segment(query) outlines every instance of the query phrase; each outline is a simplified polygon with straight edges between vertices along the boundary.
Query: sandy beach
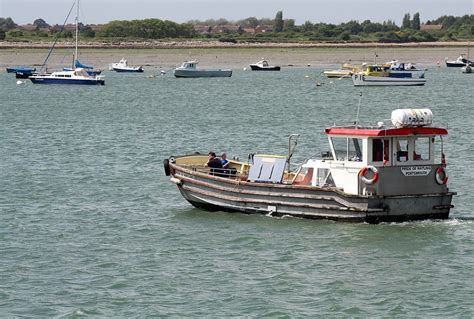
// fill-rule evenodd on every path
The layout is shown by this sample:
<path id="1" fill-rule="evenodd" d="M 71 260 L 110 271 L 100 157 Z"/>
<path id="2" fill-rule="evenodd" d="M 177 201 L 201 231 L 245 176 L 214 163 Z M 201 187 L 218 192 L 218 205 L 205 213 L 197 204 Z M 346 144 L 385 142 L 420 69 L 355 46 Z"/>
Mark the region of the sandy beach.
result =
<path id="1" fill-rule="evenodd" d="M 228 43 L 190 42 L 160 42 L 162 46 L 133 43 L 109 45 L 102 46 L 96 43 L 81 43 L 80 48 L 80 59 L 83 63 L 93 65 L 97 68 L 106 69 L 110 63 L 117 62 L 122 58 L 126 58 L 130 65 L 142 65 L 147 69 L 167 69 L 175 67 L 185 60 L 194 59 L 198 60 L 201 67 L 244 68 L 264 57 L 272 64 L 279 65 L 283 67 L 330 66 L 348 62 L 356 64 L 364 62 L 373 62 L 376 53 L 378 62 L 385 62 L 393 59 L 426 65 L 443 64 L 445 58 L 454 59 L 467 51 L 467 43 L 412 43 L 404 44 L 332 43 L 322 43 L 312 44 L 306 43 L 264 44 L 239 44 L 233 45 Z M 0 61 L 1 67 L 14 66 L 37 66 L 42 64 L 48 52 L 49 43 L 33 43 L 24 44 L 0 42 Z M 72 57 L 73 43 L 62 43 L 54 51 L 48 63 L 50 68 L 57 68 L 68 64 Z"/>

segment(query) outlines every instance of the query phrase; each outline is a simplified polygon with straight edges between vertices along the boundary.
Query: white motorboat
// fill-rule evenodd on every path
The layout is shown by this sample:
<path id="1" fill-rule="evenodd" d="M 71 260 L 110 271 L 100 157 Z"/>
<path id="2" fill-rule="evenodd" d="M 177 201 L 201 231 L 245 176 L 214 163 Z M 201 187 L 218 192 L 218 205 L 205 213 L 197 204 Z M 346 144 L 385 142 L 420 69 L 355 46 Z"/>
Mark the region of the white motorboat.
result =
<path id="1" fill-rule="evenodd" d="M 210 77 L 232 77 L 232 70 L 228 69 L 197 69 L 198 60 L 193 60 L 191 61 L 186 61 L 182 63 L 182 65 L 174 70 L 174 76 L 180 78 L 189 78 Z"/>
<path id="2" fill-rule="evenodd" d="M 127 60 L 123 58 L 117 63 L 113 63 L 109 65 L 109 70 L 119 72 L 144 72 L 144 70 L 142 66 L 129 66 Z"/>
<path id="3" fill-rule="evenodd" d="M 259 62 L 252 64 L 250 64 L 250 66 L 251 70 L 256 71 L 280 71 L 280 66 L 272 66 L 268 64 L 268 60 L 267 62 L 263 57 Z"/>
<path id="4" fill-rule="evenodd" d="M 462 54 L 455 60 L 448 61 L 447 58 L 445 62 L 447 67 L 463 67 L 467 65 L 474 67 L 474 61 L 471 61 L 464 57 L 464 54 Z"/>

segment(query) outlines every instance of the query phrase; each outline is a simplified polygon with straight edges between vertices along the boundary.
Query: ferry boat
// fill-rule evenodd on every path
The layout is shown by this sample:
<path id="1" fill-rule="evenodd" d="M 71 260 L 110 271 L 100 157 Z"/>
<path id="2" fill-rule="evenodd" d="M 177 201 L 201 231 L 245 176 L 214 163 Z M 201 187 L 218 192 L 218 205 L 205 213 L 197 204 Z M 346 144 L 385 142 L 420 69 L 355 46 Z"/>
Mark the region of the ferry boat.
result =
<path id="1" fill-rule="evenodd" d="M 280 71 L 280 66 L 272 66 L 268 64 L 268 61 L 263 58 L 262 59 L 256 63 L 251 64 L 249 65 L 252 71 Z"/>
<path id="2" fill-rule="evenodd" d="M 391 122 L 393 126 L 387 127 L 381 122 L 374 126 L 334 126 L 325 129 L 329 144 L 320 158 L 308 159 L 294 172 L 289 169 L 294 135 L 290 136 L 288 156 L 251 154 L 247 162 L 233 160 L 223 169 L 207 167 L 208 156 L 200 154 L 173 156 L 164 160 L 164 171 L 186 200 L 194 206 L 201 209 L 298 217 L 372 223 L 430 219 L 448 219 L 454 193 L 449 190 L 443 142 L 443 136 L 449 134 L 445 128 L 431 127 L 433 115 L 429 109 L 400 109 L 392 112 Z"/>
<path id="3" fill-rule="evenodd" d="M 126 60 L 122 58 L 118 63 L 113 63 L 109 65 L 109 70 L 119 72 L 135 72 L 139 73 L 144 72 L 144 70 L 142 66 L 129 66 L 127 60 Z"/>
<path id="4" fill-rule="evenodd" d="M 182 63 L 182 65 L 174 70 L 174 76 L 180 78 L 188 78 L 209 77 L 232 77 L 232 70 L 228 69 L 218 69 L 214 70 L 198 69 L 197 68 L 198 61 L 194 60 L 192 61 L 186 61 Z"/>

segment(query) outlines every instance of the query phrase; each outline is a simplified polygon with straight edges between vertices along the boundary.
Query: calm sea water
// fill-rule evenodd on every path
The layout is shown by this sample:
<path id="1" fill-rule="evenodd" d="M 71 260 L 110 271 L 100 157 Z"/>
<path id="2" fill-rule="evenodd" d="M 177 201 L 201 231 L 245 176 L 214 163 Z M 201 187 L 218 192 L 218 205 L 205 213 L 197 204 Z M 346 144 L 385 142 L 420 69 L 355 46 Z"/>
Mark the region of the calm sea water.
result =
<path id="1" fill-rule="evenodd" d="M 474 317 L 474 156 L 473 99 L 474 75 L 462 75 L 458 70 L 430 67 L 426 87 L 404 88 L 354 88 L 350 80 L 328 80 L 320 77 L 320 68 L 287 68 L 273 74 L 236 70 L 230 79 L 175 79 L 171 73 L 151 79 L 152 70 L 138 75 L 106 73 L 106 87 L 18 85 L 12 75 L 0 74 L 0 316 L 5 317 L 263 317 Z M 360 91 L 362 95 L 360 119 L 369 124 L 389 118 L 392 109 L 428 107 L 434 111 L 436 125 L 448 126 L 450 134 L 445 140 L 450 188 L 457 192 L 450 220 L 372 225 L 208 212 L 191 207 L 163 174 L 162 160 L 172 155 L 211 150 L 245 158 L 249 152 L 262 151 L 285 155 L 289 133 L 301 133 L 294 164 L 326 149 L 326 140 L 322 132 L 327 125 L 350 123 L 355 119 Z"/>

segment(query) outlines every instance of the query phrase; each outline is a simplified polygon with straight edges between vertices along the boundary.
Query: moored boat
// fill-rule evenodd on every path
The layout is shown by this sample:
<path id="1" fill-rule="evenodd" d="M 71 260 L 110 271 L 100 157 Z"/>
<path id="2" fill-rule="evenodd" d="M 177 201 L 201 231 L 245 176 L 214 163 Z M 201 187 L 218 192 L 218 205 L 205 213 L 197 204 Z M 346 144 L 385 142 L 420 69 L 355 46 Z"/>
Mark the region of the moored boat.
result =
<path id="1" fill-rule="evenodd" d="M 197 69 L 198 61 L 192 60 L 194 61 L 186 61 L 182 63 L 182 65 L 174 70 L 174 76 L 180 78 L 188 78 L 209 77 L 232 77 L 232 70 L 228 69 Z"/>
<path id="2" fill-rule="evenodd" d="M 472 67 L 470 65 L 466 64 L 465 66 L 461 68 L 461 72 L 464 73 L 472 73 Z"/>
<path id="3" fill-rule="evenodd" d="M 55 41 L 47 56 L 39 73 L 27 77 L 35 84 L 61 84 L 84 85 L 104 85 L 105 81 L 103 77 L 97 74 L 100 74 L 100 70 L 94 71 L 92 66 L 87 66 L 80 63 L 78 59 L 79 25 L 79 0 L 76 0 L 73 4 L 72 8 L 76 7 L 75 28 L 75 49 L 72 68 L 63 68 L 63 71 L 59 71 L 50 73 L 43 71 L 54 47 L 56 43 Z"/>
<path id="4" fill-rule="evenodd" d="M 298 217 L 374 223 L 398 221 L 448 218 L 454 193 L 448 189 L 445 156 L 443 152 L 443 137 L 448 133 L 445 128 L 431 127 L 432 115 L 430 109 L 392 111 L 392 127 L 386 127 L 380 122 L 375 126 L 363 126 L 357 125 L 325 128 L 329 140 L 328 150 L 322 153 L 320 158 L 307 160 L 294 172 L 289 169 L 290 150 L 288 156 L 252 155 L 247 162 L 231 160 L 225 169 L 207 166 L 208 156 L 199 154 L 170 157 L 164 161 L 165 173 L 178 188 L 182 196 L 193 206 L 209 210 L 220 210 L 281 216 L 286 215 Z"/>
<path id="5" fill-rule="evenodd" d="M 36 68 L 28 67 L 9 67 L 11 68 L 6 68 L 7 73 L 15 73 L 16 78 L 27 78 L 32 75 L 36 73 Z"/>
<path id="6" fill-rule="evenodd" d="M 340 69 L 323 71 L 323 75 L 324 75 L 328 78 L 351 78 L 352 74 L 358 72 L 359 72 L 359 68 L 349 64 L 343 64 Z"/>
<path id="7" fill-rule="evenodd" d="M 109 65 L 109 70 L 115 71 L 118 72 L 126 72 L 137 73 L 144 72 L 144 70 L 142 66 L 129 66 L 127 60 L 123 58 L 117 63 L 113 63 Z"/>
<path id="8" fill-rule="evenodd" d="M 27 72 L 32 72 L 36 71 L 36 68 L 26 67 L 12 67 L 8 68 L 8 66 L 6 69 L 7 73 Z"/>
<path id="9" fill-rule="evenodd" d="M 426 78 L 402 77 L 392 74 L 392 71 L 387 68 L 383 66 L 377 65 L 365 65 L 363 71 L 356 73 L 352 74 L 352 79 L 355 86 L 423 86 L 426 82 Z"/>
<path id="10" fill-rule="evenodd" d="M 465 58 L 463 54 L 462 54 L 455 60 L 448 61 L 447 58 L 445 62 L 447 67 L 463 67 L 467 65 L 474 67 L 474 61 L 471 61 L 466 58 Z"/>
<path id="11" fill-rule="evenodd" d="M 249 65 L 252 71 L 280 71 L 280 66 L 273 66 L 268 64 L 268 61 L 263 58 L 262 59 L 256 63 L 251 64 Z"/>
<path id="12" fill-rule="evenodd" d="M 408 63 L 400 62 L 398 60 L 394 60 L 387 63 L 386 67 L 390 73 L 390 77 L 413 78 L 424 78 L 425 74 L 425 70 L 419 69 L 413 64 L 412 63 Z"/>
<path id="13" fill-rule="evenodd" d="M 75 70 L 67 71 L 52 72 L 51 74 L 35 74 L 29 77 L 32 82 L 36 84 L 65 84 L 88 85 L 105 85 L 105 79 L 101 76 L 90 76 L 84 69 L 80 68 L 76 68 Z"/>

